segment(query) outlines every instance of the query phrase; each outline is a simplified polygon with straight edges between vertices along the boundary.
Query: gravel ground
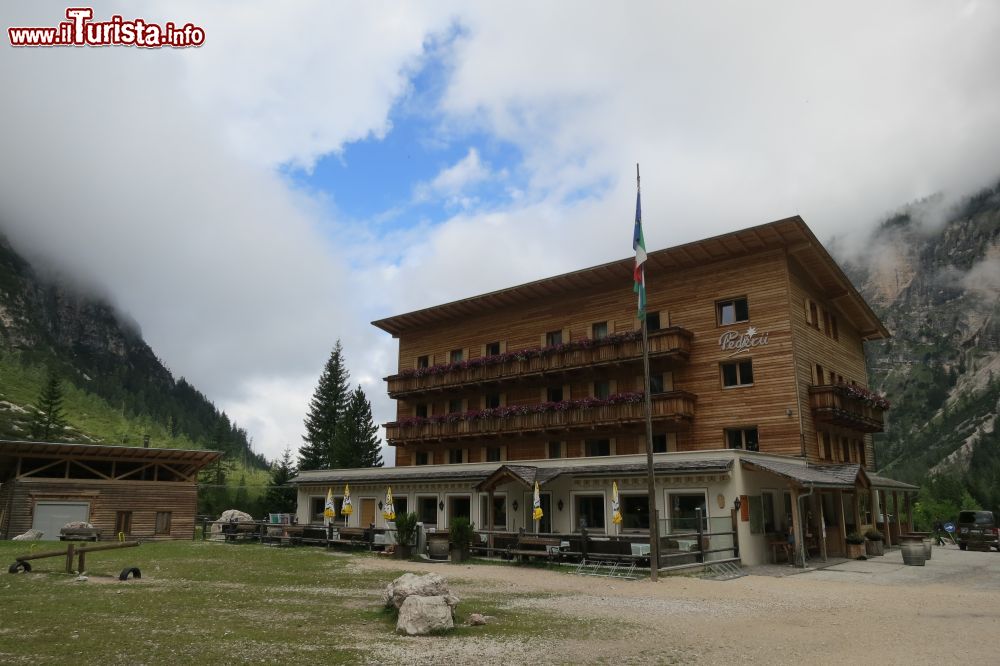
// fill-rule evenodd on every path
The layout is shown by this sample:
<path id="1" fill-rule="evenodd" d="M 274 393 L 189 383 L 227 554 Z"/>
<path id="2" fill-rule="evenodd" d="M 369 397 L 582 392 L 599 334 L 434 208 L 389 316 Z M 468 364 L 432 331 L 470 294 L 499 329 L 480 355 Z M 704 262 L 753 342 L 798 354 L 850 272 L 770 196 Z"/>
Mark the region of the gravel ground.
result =
<path id="1" fill-rule="evenodd" d="M 611 580 L 527 567 L 412 563 L 403 567 L 413 571 L 434 571 L 446 576 L 458 596 L 510 596 L 501 608 L 536 616 L 543 626 L 547 618 L 562 617 L 580 625 L 574 635 L 517 639 L 462 637 L 367 637 L 372 663 L 695 663 L 699 664 L 884 663 L 941 663 L 954 659 L 959 639 L 965 663 L 997 663 L 999 650 L 994 639 L 1000 626 L 1000 553 L 961 552 L 954 548 L 935 548 L 933 559 L 924 567 L 903 567 L 898 550 L 868 561 L 848 561 L 822 569 L 787 576 L 792 569 L 764 567 L 744 577 L 723 582 L 682 576 L 661 577 L 660 582 Z M 400 562 L 357 558 L 355 566 L 363 570 L 400 569 Z"/>

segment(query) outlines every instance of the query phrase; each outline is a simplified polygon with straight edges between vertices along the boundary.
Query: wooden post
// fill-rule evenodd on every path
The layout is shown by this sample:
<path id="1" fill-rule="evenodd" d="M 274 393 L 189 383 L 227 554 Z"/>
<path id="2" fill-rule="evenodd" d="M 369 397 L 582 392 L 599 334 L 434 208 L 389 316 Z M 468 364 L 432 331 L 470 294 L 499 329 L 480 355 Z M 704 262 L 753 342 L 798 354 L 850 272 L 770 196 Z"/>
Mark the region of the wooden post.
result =
<path id="1" fill-rule="evenodd" d="M 487 512 L 488 516 L 488 556 L 492 557 L 494 553 L 494 548 L 495 542 L 494 538 L 495 520 L 494 487 L 490 486 L 488 493 L 488 508 Z"/>
<path id="2" fill-rule="evenodd" d="M 893 501 L 894 513 L 896 517 L 897 533 L 897 538 L 902 532 L 902 516 L 900 512 L 900 505 L 899 501 L 898 492 L 894 490 L 892 493 L 893 497 Z"/>
<path id="3" fill-rule="evenodd" d="M 914 526 L 912 517 L 912 513 L 911 498 L 912 493 L 904 492 L 904 498 L 907 516 L 907 532 L 914 532 Z"/>
<path id="4" fill-rule="evenodd" d="M 66 573 L 72 573 L 73 569 L 73 562 L 75 551 L 75 546 L 73 543 L 69 543 L 66 553 L 66 558 L 65 567 Z"/>
<path id="5" fill-rule="evenodd" d="M 827 542 L 827 536 L 825 523 L 824 508 L 821 494 L 816 500 L 818 505 L 818 535 L 820 540 L 821 556 L 824 562 L 828 561 Z"/>
<path id="6" fill-rule="evenodd" d="M 889 495 L 888 491 L 882 490 L 882 507 L 883 505 L 882 513 L 885 517 L 885 544 L 887 547 L 892 545 L 892 521 L 889 517 Z M 895 515 L 895 511 L 893 511 L 893 515 Z"/>
<path id="7" fill-rule="evenodd" d="M 874 488 L 869 488 L 869 497 L 871 520 L 872 528 L 878 530 L 878 522 L 879 512 L 884 513 L 878 501 L 878 491 Z"/>
<path id="8" fill-rule="evenodd" d="M 796 564 L 801 563 L 799 566 L 805 567 L 804 542 L 804 532 L 801 520 L 799 504 L 799 489 L 791 486 L 790 493 L 792 508 L 792 532 L 794 541 L 795 549 L 794 559 Z"/>
<path id="9" fill-rule="evenodd" d="M 82 575 L 85 570 L 85 561 L 86 551 L 81 549 L 78 554 L 78 564 L 77 571 Z"/>
<path id="10" fill-rule="evenodd" d="M 852 498 L 853 517 L 854 519 L 855 531 L 860 531 L 861 526 L 860 503 L 860 494 L 859 489 L 855 487 Z"/>
<path id="11" fill-rule="evenodd" d="M 839 548 L 841 555 L 846 555 L 846 517 L 844 509 L 843 496 L 843 491 L 838 489 L 834 491 L 835 500 L 837 505 L 837 512 L 839 527 L 840 544 Z"/>

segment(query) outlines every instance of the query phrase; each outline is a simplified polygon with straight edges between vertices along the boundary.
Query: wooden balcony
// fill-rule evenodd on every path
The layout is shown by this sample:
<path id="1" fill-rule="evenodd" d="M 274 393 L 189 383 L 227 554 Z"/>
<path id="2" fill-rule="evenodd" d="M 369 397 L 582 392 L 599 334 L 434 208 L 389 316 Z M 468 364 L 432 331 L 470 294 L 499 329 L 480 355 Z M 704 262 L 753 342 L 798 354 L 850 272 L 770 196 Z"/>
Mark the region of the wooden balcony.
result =
<path id="1" fill-rule="evenodd" d="M 502 436 L 542 435 L 548 433 L 558 433 L 578 429 L 598 433 L 632 427 L 643 427 L 645 418 L 644 401 L 607 405 L 586 409 L 569 409 L 565 411 L 550 411 L 485 418 L 468 418 L 456 415 L 454 419 L 438 417 L 417 422 L 394 422 L 385 424 L 386 438 L 391 445 L 470 438 L 486 438 Z M 682 390 L 652 395 L 651 413 L 653 422 L 667 425 L 670 430 L 682 430 L 687 428 L 694 416 L 695 396 Z"/>
<path id="2" fill-rule="evenodd" d="M 847 387 L 838 385 L 809 386 L 810 403 L 814 419 L 818 422 L 846 428 L 865 433 L 883 432 L 884 428 L 884 408 L 870 404 L 866 400 L 849 395 Z"/>
<path id="3" fill-rule="evenodd" d="M 457 367 L 435 372 L 429 371 L 419 376 L 411 374 L 397 374 L 386 378 L 389 396 L 395 399 L 413 395 L 470 387 L 482 384 L 536 378 L 544 375 L 638 362 L 642 361 L 642 340 L 638 339 L 596 344 L 591 347 L 533 355 L 522 360 L 505 360 L 501 362 L 483 362 L 472 367 Z M 686 362 L 690 353 L 692 333 L 677 326 L 648 333 L 650 359 L 673 359 Z M 538 354 L 536 349 L 528 353 Z"/>

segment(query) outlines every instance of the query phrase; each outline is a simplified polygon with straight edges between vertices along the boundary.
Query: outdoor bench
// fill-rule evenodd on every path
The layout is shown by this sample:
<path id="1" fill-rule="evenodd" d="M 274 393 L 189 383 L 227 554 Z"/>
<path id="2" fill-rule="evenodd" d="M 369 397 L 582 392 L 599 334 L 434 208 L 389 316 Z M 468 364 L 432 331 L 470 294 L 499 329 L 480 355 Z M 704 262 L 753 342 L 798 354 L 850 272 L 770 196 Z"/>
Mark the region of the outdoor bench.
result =
<path id="1" fill-rule="evenodd" d="M 99 541 L 100 531 L 96 528 L 62 528 L 60 532 L 59 541 Z"/>
<path id="2" fill-rule="evenodd" d="M 541 537 L 530 535 L 520 535 L 517 540 L 512 546 L 508 548 L 507 553 L 510 557 L 517 556 L 522 559 L 533 557 L 545 557 L 549 559 L 556 557 L 561 556 L 560 548 L 562 543 L 559 538 Z"/>

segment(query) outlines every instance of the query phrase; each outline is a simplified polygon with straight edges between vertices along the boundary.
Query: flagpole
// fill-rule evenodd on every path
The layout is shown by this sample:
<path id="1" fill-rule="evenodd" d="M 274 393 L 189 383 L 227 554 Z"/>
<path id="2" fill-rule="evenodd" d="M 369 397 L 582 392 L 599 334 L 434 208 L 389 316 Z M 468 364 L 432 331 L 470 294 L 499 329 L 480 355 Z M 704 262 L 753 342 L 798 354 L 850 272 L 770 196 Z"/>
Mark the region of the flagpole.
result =
<path id="1" fill-rule="evenodd" d="M 644 310 L 641 319 L 643 351 L 645 420 L 646 426 L 647 480 L 648 486 L 650 550 L 650 580 L 656 582 L 658 578 L 658 567 L 659 563 L 658 550 L 659 541 L 658 536 L 658 513 L 656 509 L 656 504 L 652 434 L 650 382 L 650 375 L 648 349 L 648 333 L 646 317 Z M 639 169 L 637 162 L 637 194 L 641 191 Z M 641 267 L 644 282 L 645 265 Z"/>

